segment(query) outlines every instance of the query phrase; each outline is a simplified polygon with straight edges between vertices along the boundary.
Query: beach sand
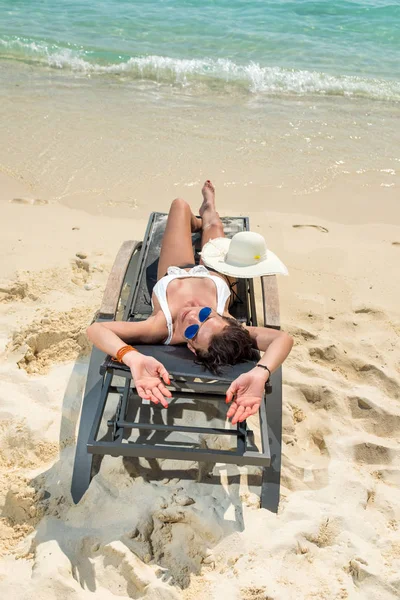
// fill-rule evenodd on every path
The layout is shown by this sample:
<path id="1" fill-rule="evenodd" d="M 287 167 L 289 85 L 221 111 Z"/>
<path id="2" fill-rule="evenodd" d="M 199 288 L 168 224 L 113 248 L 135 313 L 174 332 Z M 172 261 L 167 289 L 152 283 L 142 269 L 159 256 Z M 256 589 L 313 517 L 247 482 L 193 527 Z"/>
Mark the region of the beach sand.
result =
<path id="1" fill-rule="evenodd" d="M 22 141 L 14 126 L 14 147 L 10 140 L 8 161 L 3 146 L 0 179 L 1 238 L 0 333 L 1 364 L 0 419 L 0 551 L 0 589 L 2 597 L 23 600 L 144 598 L 148 600 L 291 600 L 394 599 L 400 596 L 400 422 L 399 309 L 400 211 L 396 194 L 398 175 L 383 171 L 385 163 L 370 171 L 371 185 L 360 185 L 354 171 L 326 181 L 301 195 L 300 180 L 281 189 L 257 172 L 257 185 L 212 170 L 211 159 L 222 150 L 209 131 L 195 159 L 200 165 L 208 143 L 212 148 L 207 165 L 195 174 L 195 163 L 184 152 L 178 165 L 162 171 L 160 165 L 168 164 L 165 139 L 155 160 L 160 168 L 151 179 L 151 163 L 124 205 L 114 184 L 115 206 L 106 194 L 73 182 L 80 176 L 66 150 L 62 163 L 56 126 L 51 147 L 57 168 L 42 157 L 27 129 L 39 124 L 34 103 L 31 120 L 23 126 L 27 147 L 22 170 L 16 167 Z M 75 436 L 89 356 L 85 330 L 99 306 L 107 277 L 119 246 L 125 239 L 142 239 L 150 210 L 167 210 L 173 196 L 184 196 L 196 210 L 200 200 L 200 177 L 214 180 L 221 215 L 249 214 L 252 226 L 289 267 L 290 277 L 279 279 L 282 327 L 295 337 L 295 346 L 284 366 L 284 415 L 281 501 L 278 516 L 258 507 L 259 471 L 216 465 L 214 484 L 152 475 L 145 460 L 134 468 L 120 458 L 106 457 L 81 502 L 75 507 L 70 495 Z M 227 156 L 228 168 L 239 173 L 240 159 Z M 101 177 L 102 165 L 92 162 L 94 177 Z M 64 190 L 65 198 L 58 197 L 55 190 Z"/>

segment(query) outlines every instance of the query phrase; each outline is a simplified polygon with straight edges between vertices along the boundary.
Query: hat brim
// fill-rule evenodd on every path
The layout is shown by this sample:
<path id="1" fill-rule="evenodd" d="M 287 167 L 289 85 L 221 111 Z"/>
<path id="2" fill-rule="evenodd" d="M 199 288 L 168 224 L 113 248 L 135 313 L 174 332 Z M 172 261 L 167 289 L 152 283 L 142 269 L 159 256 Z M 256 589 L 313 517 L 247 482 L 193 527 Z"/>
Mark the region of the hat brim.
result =
<path id="1" fill-rule="evenodd" d="M 228 238 L 217 238 L 208 242 L 204 246 L 201 252 L 201 256 L 203 261 L 206 266 L 222 274 L 238 278 L 253 278 L 268 275 L 280 274 L 284 275 L 288 275 L 288 269 L 284 264 L 273 252 L 268 249 L 267 258 L 253 265 L 243 266 L 231 265 L 225 262 L 225 256 L 229 249 L 231 240 Z"/>

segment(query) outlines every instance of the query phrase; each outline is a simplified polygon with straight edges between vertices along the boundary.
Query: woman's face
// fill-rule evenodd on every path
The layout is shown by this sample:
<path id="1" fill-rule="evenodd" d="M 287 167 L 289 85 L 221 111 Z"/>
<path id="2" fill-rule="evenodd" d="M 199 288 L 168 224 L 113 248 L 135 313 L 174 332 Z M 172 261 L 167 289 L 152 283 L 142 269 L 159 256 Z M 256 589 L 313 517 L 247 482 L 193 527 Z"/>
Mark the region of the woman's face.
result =
<path id="1" fill-rule="evenodd" d="M 220 333 L 228 324 L 217 312 L 213 310 L 208 318 L 201 324 L 199 320 L 199 313 L 203 306 L 197 306 L 193 307 L 186 307 L 182 309 L 178 315 L 177 323 L 175 323 L 173 341 L 176 335 L 184 339 L 181 341 L 186 341 L 189 349 L 194 353 L 198 350 L 207 350 L 209 346 L 211 338 L 216 334 Z M 186 340 L 184 333 L 189 326 L 194 324 L 199 325 L 199 329 L 194 338 L 190 340 Z"/>

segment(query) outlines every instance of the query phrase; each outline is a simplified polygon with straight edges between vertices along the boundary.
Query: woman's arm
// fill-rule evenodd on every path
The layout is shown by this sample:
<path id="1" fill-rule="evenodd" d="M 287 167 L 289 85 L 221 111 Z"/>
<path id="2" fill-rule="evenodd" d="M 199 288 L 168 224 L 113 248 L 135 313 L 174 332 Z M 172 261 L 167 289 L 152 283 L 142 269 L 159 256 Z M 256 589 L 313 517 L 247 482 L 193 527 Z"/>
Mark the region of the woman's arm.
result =
<path id="1" fill-rule="evenodd" d="M 227 413 L 227 419 L 232 418 L 232 424 L 243 421 L 258 411 L 264 392 L 265 384 L 269 377 L 269 374 L 275 370 L 281 365 L 288 355 L 293 345 L 293 338 L 288 334 L 274 329 L 254 327 L 246 327 L 260 350 L 266 350 L 258 364 L 266 366 L 267 369 L 255 367 L 248 372 L 243 374 L 233 381 L 227 392 L 226 402 L 231 404 Z"/>
<path id="2" fill-rule="evenodd" d="M 282 364 L 289 354 L 292 348 L 294 340 L 290 335 L 285 332 L 265 327 L 256 327 L 246 326 L 246 329 L 249 331 L 250 335 L 256 342 L 258 349 L 265 352 L 259 363 L 265 366 L 267 366 L 271 373 L 273 372 Z"/>
<path id="3" fill-rule="evenodd" d="M 139 322 L 114 321 L 101 323 L 94 323 L 87 328 L 87 335 L 90 341 L 98 348 L 111 356 L 115 357 L 119 349 L 123 347 L 127 342 L 136 343 L 157 343 L 161 341 L 166 337 L 164 333 L 157 330 L 157 320 L 153 315 L 146 320 Z"/>
<path id="4" fill-rule="evenodd" d="M 166 336 L 155 316 L 153 316 L 142 322 L 114 322 L 94 323 L 87 330 L 88 337 L 97 348 L 110 355 L 115 357 L 119 349 L 126 345 L 126 342 L 156 343 L 162 341 Z M 130 369 L 135 382 L 136 389 L 140 397 L 151 401 L 156 404 L 161 403 L 166 409 L 168 406 L 167 399 L 171 398 L 171 393 L 164 385 L 170 383 L 169 375 L 162 363 L 150 356 L 146 356 L 136 351 L 130 351 L 123 356 L 122 360 Z"/>

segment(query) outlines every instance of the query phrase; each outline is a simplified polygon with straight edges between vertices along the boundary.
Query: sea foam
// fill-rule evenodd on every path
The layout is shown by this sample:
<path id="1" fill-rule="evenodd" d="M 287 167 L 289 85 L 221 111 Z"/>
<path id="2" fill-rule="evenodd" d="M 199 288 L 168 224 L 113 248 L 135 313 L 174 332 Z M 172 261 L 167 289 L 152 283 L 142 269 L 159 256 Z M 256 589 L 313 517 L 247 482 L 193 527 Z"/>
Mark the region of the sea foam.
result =
<path id="1" fill-rule="evenodd" d="M 232 85 L 251 94 L 282 95 L 330 95 L 364 97 L 390 101 L 400 101 L 400 81 L 344 75 L 340 76 L 321 72 L 261 65 L 255 61 L 244 64 L 238 64 L 228 59 L 196 58 L 189 59 L 168 57 L 155 55 L 131 57 L 127 60 L 119 62 L 100 63 L 92 60 L 89 52 L 73 48 L 65 48 L 17 39 L 7 41 L 0 38 L 0 58 L 15 59 L 85 75 L 122 75 L 131 79 L 153 81 L 157 83 L 196 89 L 197 85 L 207 86 L 212 90 L 232 92 Z"/>

